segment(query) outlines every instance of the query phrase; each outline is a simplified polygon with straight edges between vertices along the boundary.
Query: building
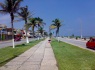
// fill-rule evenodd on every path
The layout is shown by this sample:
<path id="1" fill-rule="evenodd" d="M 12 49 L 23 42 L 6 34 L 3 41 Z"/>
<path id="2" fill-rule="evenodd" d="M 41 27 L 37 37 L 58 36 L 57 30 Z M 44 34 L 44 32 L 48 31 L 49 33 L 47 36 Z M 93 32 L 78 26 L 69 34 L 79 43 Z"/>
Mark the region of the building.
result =
<path id="1" fill-rule="evenodd" d="M 29 37 L 33 37 L 33 34 L 31 30 L 28 30 L 27 33 L 28 38 Z M 23 37 L 26 37 L 26 30 L 22 30 L 23 33 Z"/>
<path id="2" fill-rule="evenodd" d="M 7 26 L 3 24 L 0 24 L 0 40 L 6 40 L 7 38 L 7 29 L 6 31 Z"/>

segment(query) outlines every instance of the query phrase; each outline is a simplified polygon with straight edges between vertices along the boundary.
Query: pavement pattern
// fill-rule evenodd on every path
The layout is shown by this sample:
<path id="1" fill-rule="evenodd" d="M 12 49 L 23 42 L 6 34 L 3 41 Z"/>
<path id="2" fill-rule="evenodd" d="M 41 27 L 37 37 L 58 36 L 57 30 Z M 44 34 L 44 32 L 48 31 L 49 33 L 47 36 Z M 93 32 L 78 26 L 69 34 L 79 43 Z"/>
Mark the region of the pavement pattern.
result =
<path id="1" fill-rule="evenodd" d="M 53 51 L 51 46 L 49 42 L 48 44 L 48 37 L 47 39 L 39 43 L 27 51 L 17 57 L 6 64 L 4 66 L 0 67 L 0 70 L 58 70 L 56 59 L 55 59 Z"/>

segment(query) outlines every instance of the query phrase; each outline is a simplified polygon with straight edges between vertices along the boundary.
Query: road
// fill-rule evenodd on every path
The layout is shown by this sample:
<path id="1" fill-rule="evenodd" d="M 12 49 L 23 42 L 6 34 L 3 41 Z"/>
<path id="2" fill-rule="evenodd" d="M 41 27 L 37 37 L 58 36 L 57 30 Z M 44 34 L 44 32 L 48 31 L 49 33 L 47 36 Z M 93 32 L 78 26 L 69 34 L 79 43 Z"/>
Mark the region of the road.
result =
<path id="1" fill-rule="evenodd" d="M 73 45 L 77 46 L 81 48 L 86 49 L 90 51 L 95 52 L 95 50 L 90 49 L 86 48 L 86 43 L 87 41 L 79 39 L 78 40 L 74 39 L 64 38 L 59 37 L 59 40 Z M 88 40 L 89 40 L 89 39 L 88 38 Z"/>
<path id="2" fill-rule="evenodd" d="M 86 42 L 88 41 L 78 40 L 74 39 L 62 38 L 60 36 L 59 40 L 60 38 L 60 41 L 62 41 L 73 45 L 78 46 L 82 48 L 86 48 Z"/>
<path id="3" fill-rule="evenodd" d="M 0 48 L 9 47 L 7 46 L 12 46 L 12 41 L 10 40 L 11 41 L 6 41 L 0 42 Z M 26 39 L 22 39 L 21 41 L 16 41 L 15 44 L 16 45 L 22 44 L 26 42 Z M 28 40 L 31 41 L 38 40 L 36 39 L 32 39 L 34 38 Z"/>

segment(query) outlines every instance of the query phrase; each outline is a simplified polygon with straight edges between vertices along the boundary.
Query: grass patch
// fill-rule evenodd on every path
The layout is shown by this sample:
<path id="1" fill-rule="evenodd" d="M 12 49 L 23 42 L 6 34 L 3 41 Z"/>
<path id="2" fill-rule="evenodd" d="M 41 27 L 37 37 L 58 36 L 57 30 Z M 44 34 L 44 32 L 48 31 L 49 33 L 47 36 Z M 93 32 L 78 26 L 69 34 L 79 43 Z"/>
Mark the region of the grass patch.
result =
<path id="1" fill-rule="evenodd" d="M 58 64 L 59 70 L 95 70 L 95 53 L 84 49 L 79 48 L 79 47 L 68 44 L 63 42 L 59 42 L 55 40 L 54 39 L 51 43 L 51 44 L 53 48 L 54 53 Z"/>
<path id="2" fill-rule="evenodd" d="M 32 47 L 37 44 L 41 41 L 43 40 L 35 40 L 37 41 L 32 41 L 28 44 L 25 43 L 25 44 L 18 45 L 14 48 L 10 47 L 2 48 L 0 50 L 0 66 L 2 66 L 12 59 L 16 57 L 24 52 Z"/>

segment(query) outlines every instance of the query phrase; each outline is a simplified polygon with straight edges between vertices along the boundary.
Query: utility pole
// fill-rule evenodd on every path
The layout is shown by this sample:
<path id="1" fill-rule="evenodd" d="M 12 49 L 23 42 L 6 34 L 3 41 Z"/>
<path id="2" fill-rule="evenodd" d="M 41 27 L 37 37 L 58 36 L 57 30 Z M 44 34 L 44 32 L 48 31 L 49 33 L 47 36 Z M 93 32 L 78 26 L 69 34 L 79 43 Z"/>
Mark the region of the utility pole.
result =
<path id="1" fill-rule="evenodd" d="M 82 33 L 82 22 L 80 22 L 80 27 L 81 39 L 83 38 Z"/>

